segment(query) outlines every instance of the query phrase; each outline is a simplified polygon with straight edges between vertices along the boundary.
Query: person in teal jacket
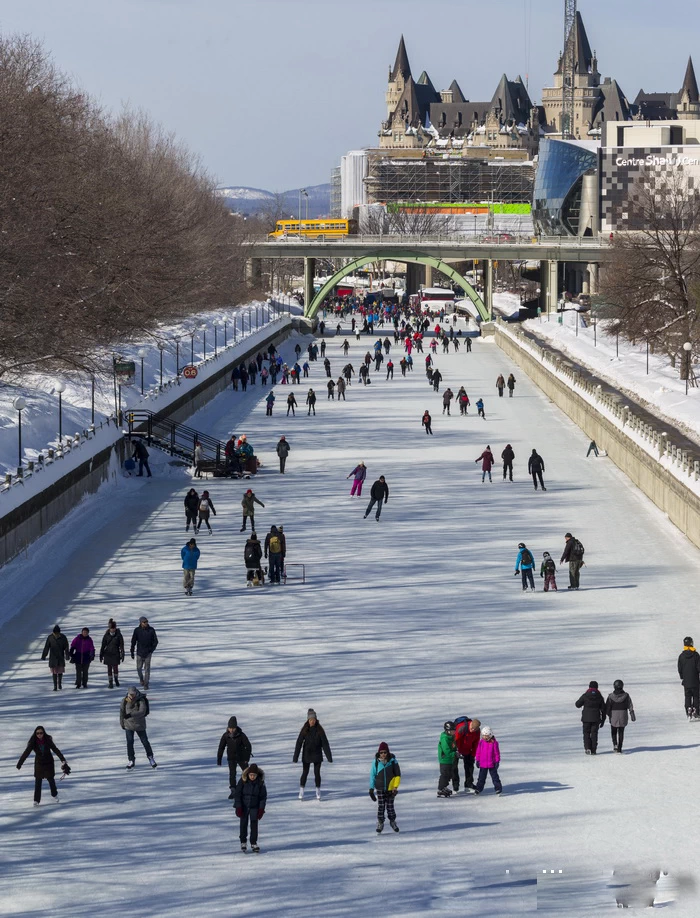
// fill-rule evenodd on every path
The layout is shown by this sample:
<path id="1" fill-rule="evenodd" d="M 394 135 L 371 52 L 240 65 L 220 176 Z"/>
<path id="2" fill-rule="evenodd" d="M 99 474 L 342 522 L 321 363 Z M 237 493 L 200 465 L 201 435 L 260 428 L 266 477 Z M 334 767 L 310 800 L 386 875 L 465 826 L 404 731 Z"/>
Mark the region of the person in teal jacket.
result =
<path id="1" fill-rule="evenodd" d="M 275 400 L 275 396 L 273 391 L 270 391 L 266 398 L 266 416 L 272 416 L 272 413 Z"/>
<path id="2" fill-rule="evenodd" d="M 534 592 L 535 588 L 533 572 L 534 564 L 534 556 L 522 541 L 518 546 L 519 550 L 515 565 L 515 575 L 521 574 L 523 591 L 527 591 L 529 582 L 529 588 Z"/>
<path id="3" fill-rule="evenodd" d="M 394 801 L 400 782 L 400 770 L 398 762 L 390 751 L 387 742 L 381 742 L 379 746 L 371 767 L 369 785 L 369 797 L 378 804 L 376 833 L 381 833 L 384 827 L 385 811 L 388 812 L 391 829 L 398 833 L 399 829 L 396 820 Z"/>
<path id="4" fill-rule="evenodd" d="M 446 721 L 438 743 L 438 760 L 440 771 L 437 794 L 438 797 L 451 797 L 452 791 L 448 786 L 451 782 L 455 794 L 459 789 L 459 776 L 457 768 L 458 758 L 455 739 L 455 724 L 451 721 Z"/>
<path id="5" fill-rule="evenodd" d="M 192 537 L 188 542 L 181 550 L 183 574 L 183 584 L 186 595 L 192 595 L 197 565 L 200 555 L 200 551 L 196 544 L 196 540 Z"/>

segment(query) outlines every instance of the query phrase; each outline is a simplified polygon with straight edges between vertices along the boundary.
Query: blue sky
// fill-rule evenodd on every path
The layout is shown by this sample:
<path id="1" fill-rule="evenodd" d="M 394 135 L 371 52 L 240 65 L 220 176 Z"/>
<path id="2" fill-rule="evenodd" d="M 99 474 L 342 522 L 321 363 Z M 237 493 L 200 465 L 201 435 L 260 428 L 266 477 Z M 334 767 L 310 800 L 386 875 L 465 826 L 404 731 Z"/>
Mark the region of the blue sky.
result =
<path id="1" fill-rule="evenodd" d="M 528 76 L 531 97 L 538 102 L 542 85 L 548 85 L 563 43 L 563 0 L 493 0 L 489 3 L 422 0 L 159 0 L 0 0 L 0 30 L 29 33 L 43 41 L 58 65 L 108 109 L 117 110 L 126 102 L 147 112 L 186 142 L 221 183 L 247 185 L 277 190 L 327 181 L 332 167 L 346 150 L 374 144 L 382 117 L 388 65 L 393 63 L 400 34 L 404 33 L 411 66 L 416 76 L 425 68 L 438 90 L 456 78 L 468 99 L 489 100 L 502 74 Z M 687 0 L 664 0 L 662 16 L 653 0 L 580 0 L 579 6 L 602 73 L 617 79 L 631 101 L 641 87 L 648 91 L 676 91 L 681 85 L 688 54 L 694 54 L 700 76 L 700 23 Z"/>

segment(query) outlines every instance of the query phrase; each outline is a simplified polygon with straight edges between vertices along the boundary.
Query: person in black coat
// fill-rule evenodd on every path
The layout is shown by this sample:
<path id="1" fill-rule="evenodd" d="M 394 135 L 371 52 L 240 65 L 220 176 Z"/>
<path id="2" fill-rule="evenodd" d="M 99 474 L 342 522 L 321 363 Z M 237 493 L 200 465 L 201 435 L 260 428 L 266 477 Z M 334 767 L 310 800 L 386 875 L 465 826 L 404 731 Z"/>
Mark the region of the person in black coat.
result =
<path id="1" fill-rule="evenodd" d="M 197 519 L 199 508 L 200 499 L 198 493 L 195 488 L 190 488 L 184 499 L 184 504 L 186 516 L 186 533 L 189 529 L 191 523 L 195 532 L 197 528 Z"/>
<path id="2" fill-rule="evenodd" d="M 589 688 L 575 703 L 576 708 L 583 708 L 581 718 L 585 753 L 595 755 L 597 750 L 599 728 L 603 726 L 606 718 L 606 703 L 598 688 L 598 682 L 593 680 L 589 684 Z"/>
<path id="3" fill-rule="evenodd" d="M 538 487 L 537 481 L 538 480 L 543 491 L 546 491 L 546 487 L 544 486 L 542 473 L 545 469 L 544 459 L 537 453 L 536 449 L 533 449 L 528 461 L 528 471 L 532 476 L 534 488 L 536 491 Z"/>
<path id="4" fill-rule="evenodd" d="M 678 659 L 678 673 L 685 690 L 685 709 L 689 719 L 700 719 L 700 704 L 699 700 L 700 688 L 700 654 L 695 650 L 692 636 L 685 636 L 684 641 L 684 647 Z"/>
<path id="5" fill-rule="evenodd" d="M 148 463 L 149 453 L 145 445 L 142 440 L 138 439 L 133 442 L 133 452 L 132 459 L 138 459 L 139 463 L 139 468 L 138 477 L 143 477 L 144 466 L 147 472 L 147 477 L 153 477 Z"/>
<path id="6" fill-rule="evenodd" d="M 237 725 L 237 718 L 234 716 L 229 719 L 227 729 L 220 739 L 217 755 L 217 766 L 221 766 L 224 750 L 226 750 L 229 770 L 230 800 L 234 799 L 237 781 L 236 776 L 236 770 L 239 765 L 243 772 L 248 766 L 252 751 L 252 747 L 246 735 Z"/>
<path id="7" fill-rule="evenodd" d="M 19 771 L 31 752 L 35 753 L 34 772 L 35 781 L 34 800 L 34 805 L 39 806 L 41 799 L 42 781 L 46 780 L 49 784 L 51 795 L 57 802 L 58 794 L 55 779 L 55 764 L 52 752 L 56 754 L 62 763 L 66 765 L 66 760 L 62 753 L 55 744 L 51 736 L 47 734 L 43 726 L 38 725 L 19 759 L 16 767 Z"/>
<path id="8" fill-rule="evenodd" d="M 388 502 L 389 490 L 384 476 L 380 476 L 372 485 L 370 493 L 371 500 L 364 515 L 365 520 L 367 518 L 375 504 L 377 504 L 376 519 L 378 522 L 381 514 L 382 504 Z"/>
<path id="9" fill-rule="evenodd" d="M 61 632 L 60 626 L 56 625 L 47 639 L 44 648 L 42 655 L 42 660 L 49 660 L 48 664 L 53 677 L 54 691 L 62 688 L 62 677 L 65 671 L 65 663 L 69 658 L 69 647 L 67 639 Z"/>
<path id="10" fill-rule="evenodd" d="M 263 579 L 263 573 L 261 568 L 261 564 L 263 549 L 258 539 L 257 535 L 254 531 L 247 541 L 244 548 L 244 560 L 247 572 L 247 585 L 252 586 L 256 577 L 260 583 Z"/>
<path id="11" fill-rule="evenodd" d="M 103 637 L 99 654 L 99 660 L 107 666 L 109 687 L 119 686 L 119 665 L 124 662 L 125 656 L 125 648 L 123 636 L 116 623 L 113 619 L 109 619 L 108 627 Z"/>
<path id="12" fill-rule="evenodd" d="M 253 762 L 244 771 L 235 788 L 234 801 L 234 806 L 236 814 L 240 820 L 240 839 L 242 852 L 247 850 L 248 823 L 250 822 L 250 839 L 252 851 L 257 853 L 259 849 L 257 844 L 258 834 L 258 821 L 264 817 L 267 797 L 267 792 L 264 781 L 264 772 Z"/>
<path id="13" fill-rule="evenodd" d="M 326 734 L 318 720 L 315 710 L 310 708 L 307 712 L 307 719 L 300 731 L 296 744 L 292 762 L 297 763 L 301 753 L 303 766 L 300 781 L 299 800 L 303 799 L 305 787 L 310 767 L 313 763 L 317 799 L 321 799 L 320 789 L 321 785 L 321 767 L 324 754 L 328 762 L 332 762 L 332 754 Z"/>
<path id="14" fill-rule="evenodd" d="M 509 480 L 513 482 L 513 463 L 515 455 L 511 445 L 507 444 L 501 455 L 503 462 L 503 480 L 506 480 L 507 473 L 509 476 Z"/>

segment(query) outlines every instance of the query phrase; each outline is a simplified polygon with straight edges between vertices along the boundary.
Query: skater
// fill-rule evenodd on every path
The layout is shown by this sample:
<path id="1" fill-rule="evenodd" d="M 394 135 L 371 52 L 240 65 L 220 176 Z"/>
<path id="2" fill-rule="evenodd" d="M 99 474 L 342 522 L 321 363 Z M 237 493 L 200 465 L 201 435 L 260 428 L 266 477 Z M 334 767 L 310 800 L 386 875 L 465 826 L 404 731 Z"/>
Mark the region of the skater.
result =
<path id="1" fill-rule="evenodd" d="M 477 746 L 475 757 L 475 765 L 480 769 L 474 793 L 478 796 L 484 789 L 487 773 L 491 776 L 496 795 L 500 795 L 502 791 L 502 784 L 498 772 L 500 761 L 500 750 L 499 745 L 490 727 L 484 726 L 481 731 L 481 737 Z"/>
<path id="2" fill-rule="evenodd" d="M 327 398 L 330 399 L 335 400 L 335 381 L 333 378 L 329 378 L 327 385 L 328 394 Z"/>
<path id="3" fill-rule="evenodd" d="M 221 737 L 217 753 L 217 766 L 221 767 L 222 763 L 224 750 L 226 749 L 229 772 L 229 783 L 230 793 L 228 799 L 232 801 L 235 797 L 235 790 L 237 782 L 237 776 L 236 771 L 239 766 L 243 772 L 248 766 L 252 752 L 252 748 L 248 737 L 238 726 L 236 717 L 232 716 L 229 720 L 227 729 Z"/>
<path id="4" fill-rule="evenodd" d="M 100 662 L 107 666 L 109 688 L 113 688 L 115 684 L 119 688 L 119 665 L 123 663 L 125 658 L 125 648 L 123 636 L 115 621 L 110 618 L 107 629 L 102 640 L 99 656 Z"/>
<path id="5" fill-rule="evenodd" d="M 283 566 L 283 543 L 277 527 L 273 525 L 270 530 L 265 539 L 264 548 L 264 556 L 267 560 L 269 555 L 269 571 L 270 583 L 275 584 L 280 584 Z"/>
<path id="6" fill-rule="evenodd" d="M 534 592 L 535 588 L 533 572 L 534 564 L 534 558 L 530 550 L 521 542 L 518 546 L 519 550 L 515 565 L 515 576 L 521 573 L 522 585 L 523 591 L 527 591 L 529 583 L 530 590 Z"/>
<path id="7" fill-rule="evenodd" d="M 474 772 L 475 754 L 480 738 L 480 721 L 475 718 L 468 718 L 464 717 L 456 721 L 455 741 L 458 754 L 464 764 L 464 785 L 465 791 L 474 789 Z M 457 771 L 458 779 L 457 784 L 459 787 L 459 775 L 457 762 Z"/>
<path id="8" fill-rule="evenodd" d="M 93 641 L 89 636 L 89 628 L 84 627 L 79 634 L 73 639 L 70 649 L 70 658 L 76 669 L 76 688 L 87 688 L 89 667 L 95 655 L 95 649 Z"/>
<path id="9" fill-rule="evenodd" d="M 438 393 L 439 389 L 440 383 L 442 379 L 442 375 L 438 369 L 434 369 L 432 376 L 432 383 L 434 391 Z"/>
<path id="10" fill-rule="evenodd" d="M 402 357 L 399 364 L 401 369 L 401 373 L 404 378 L 406 375 L 407 366 L 408 366 L 406 359 Z"/>
<path id="11" fill-rule="evenodd" d="M 316 395 L 313 389 L 314 388 L 310 388 L 307 395 L 306 403 L 308 406 L 308 415 L 311 415 L 312 409 L 315 417 L 316 412 L 315 411 Z"/>
<path id="12" fill-rule="evenodd" d="M 482 483 L 484 483 L 487 474 L 491 483 L 492 481 L 491 469 L 495 461 L 489 445 L 487 445 L 486 450 L 474 461 L 478 464 L 481 460 L 482 466 Z"/>
<path id="13" fill-rule="evenodd" d="M 266 402 L 266 416 L 272 416 L 275 399 L 274 391 L 271 390 L 268 394 L 265 400 Z"/>
<path id="14" fill-rule="evenodd" d="M 570 586 L 566 589 L 571 589 L 578 590 L 580 583 L 580 572 L 581 568 L 584 564 L 584 556 L 585 550 L 582 544 L 578 539 L 574 538 L 570 532 L 565 533 L 565 547 L 560 560 L 560 564 L 568 562 L 569 568 Z"/>
<path id="15" fill-rule="evenodd" d="M 470 403 L 467 393 L 463 385 L 459 390 L 457 394 L 457 399 L 460 409 L 460 414 L 464 416 L 468 415 L 468 407 Z"/>
<path id="16" fill-rule="evenodd" d="M 148 461 L 149 457 L 149 453 L 145 445 L 142 440 L 138 439 L 134 441 L 134 449 L 132 459 L 138 459 L 139 463 L 139 471 L 137 477 L 143 477 L 143 470 L 146 469 L 147 477 L 152 477 Z"/>
<path id="17" fill-rule="evenodd" d="M 513 482 L 513 463 L 515 455 L 511 445 L 507 444 L 501 455 L 503 462 L 503 480 L 506 480 L 507 473 L 509 476 L 509 480 Z"/>
<path id="18" fill-rule="evenodd" d="M 678 674 L 684 687 L 685 699 L 685 711 L 690 720 L 700 719 L 700 655 L 696 650 L 691 636 L 685 636 L 683 649 L 678 659 Z"/>
<path id="19" fill-rule="evenodd" d="M 194 478 L 200 478 L 202 473 L 201 470 L 201 466 L 204 459 L 204 454 L 202 446 L 200 442 L 196 440 L 194 451 L 194 461 L 195 471 Z"/>
<path id="20" fill-rule="evenodd" d="M 549 552 L 543 552 L 543 559 L 540 571 L 540 575 L 544 580 L 544 591 L 546 592 L 550 590 L 557 591 L 556 576 L 556 564 Z"/>
<path id="21" fill-rule="evenodd" d="M 292 416 L 295 416 L 295 409 L 298 405 L 293 392 L 290 392 L 287 398 L 287 417 L 291 409 Z"/>
<path id="22" fill-rule="evenodd" d="M 362 381 L 363 385 L 367 385 L 369 378 L 369 367 L 365 364 L 361 364 L 358 375 Z"/>
<path id="23" fill-rule="evenodd" d="M 263 551 L 262 547 L 255 532 L 251 532 L 250 538 L 246 542 L 244 549 L 244 560 L 246 567 L 247 574 L 246 576 L 247 586 L 261 585 L 264 581 L 264 576 L 261 567 L 261 563 Z"/>
<path id="24" fill-rule="evenodd" d="M 263 771 L 253 762 L 243 772 L 241 777 L 236 786 L 234 796 L 234 806 L 236 814 L 240 821 L 240 831 L 239 835 L 242 852 L 247 852 L 248 826 L 250 823 L 250 837 L 251 849 L 253 853 L 259 853 L 258 838 L 258 823 L 264 816 L 267 798 L 267 792 L 264 780 L 265 776 Z"/>
<path id="25" fill-rule="evenodd" d="M 362 487 L 366 477 L 366 467 L 364 462 L 360 462 L 347 477 L 346 480 L 353 477 L 353 483 L 350 494 L 352 498 L 357 492 L 357 496 L 360 497 L 362 493 Z"/>
<path id="26" fill-rule="evenodd" d="M 427 408 L 422 418 L 422 425 L 425 429 L 427 435 L 433 435 L 432 428 L 432 421 L 431 416 Z"/>
<path id="27" fill-rule="evenodd" d="M 248 517 L 251 522 L 251 532 L 255 527 L 255 519 L 254 521 L 255 510 L 254 505 L 257 504 L 264 508 L 265 506 L 255 495 L 252 489 L 248 489 L 245 493 L 241 501 L 243 516 L 242 526 L 240 532 L 245 531 Z"/>
<path id="28" fill-rule="evenodd" d="M 378 835 L 383 831 L 386 811 L 389 817 L 390 825 L 394 832 L 399 832 L 399 828 L 396 822 L 395 806 L 394 802 L 400 783 L 400 767 L 395 757 L 390 751 L 387 742 L 381 742 L 376 753 L 370 770 L 369 789 L 369 795 L 373 802 L 377 802 L 377 824 L 376 831 Z"/>
<path id="29" fill-rule="evenodd" d="M 342 398 L 344 402 L 346 399 L 345 393 L 346 389 L 346 385 L 345 381 L 342 376 L 338 378 L 336 385 L 338 400 Z"/>
<path id="30" fill-rule="evenodd" d="M 581 715 L 584 749 L 586 755 L 595 755 L 597 751 L 598 735 L 599 728 L 603 726 L 606 718 L 606 703 L 598 689 L 598 682 L 592 679 L 586 692 L 575 702 L 575 707 L 583 709 Z"/>
<path id="31" fill-rule="evenodd" d="M 280 468 L 280 473 L 284 475 L 286 463 L 291 447 L 287 441 L 285 436 L 281 435 L 276 447 L 276 451 L 279 458 Z"/>
<path id="32" fill-rule="evenodd" d="M 147 616 L 140 616 L 139 624 L 134 630 L 131 641 L 130 658 L 134 659 L 136 650 L 136 665 L 140 683 L 146 690 L 149 686 L 151 662 L 152 655 L 158 645 L 158 639 L 155 629 L 150 625 Z"/>
<path id="33" fill-rule="evenodd" d="M 386 369 L 387 373 L 386 377 L 387 381 L 390 377 L 393 381 L 394 370 L 394 366 L 393 362 L 390 358 L 386 365 Z"/>
<path id="34" fill-rule="evenodd" d="M 349 342 L 346 337 L 342 345 L 342 349 L 345 356 L 347 356 L 349 351 L 349 346 L 350 348 Z"/>
<path id="35" fill-rule="evenodd" d="M 249 376 L 248 371 L 244 364 L 240 368 L 239 374 L 241 386 L 241 390 L 244 392 L 247 391 L 248 378 Z"/>
<path id="36" fill-rule="evenodd" d="M 514 375 L 510 373 L 507 382 L 507 387 L 509 391 L 509 397 L 513 397 L 516 381 Z"/>
<path id="37" fill-rule="evenodd" d="M 452 390 L 448 387 L 443 394 L 443 414 L 447 413 L 448 417 L 450 414 L 450 407 L 451 401 L 454 397 Z"/>
<path id="38" fill-rule="evenodd" d="M 260 372 L 262 386 L 265 387 L 269 376 L 269 371 L 267 367 L 263 367 Z"/>
<path id="39" fill-rule="evenodd" d="M 476 403 L 476 405 L 478 412 L 478 416 L 480 416 L 484 419 L 486 419 L 485 416 L 484 404 L 483 399 L 479 398 Z"/>
<path id="40" fill-rule="evenodd" d="M 41 659 L 49 661 L 48 665 L 53 677 L 53 691 L 62 690 L 62 679 L 65 672 L 65 662 L 70 659 L 69 647 L 67 639 L 61 632 L 60 626 L 55 625 L 45 644 Z"/>
<path id="41" fill-rule="evenodd" d="M 329 358 L 326 357 L 324 360 L 324 366 L 326 374 L 326 376 L 330 378 L 331 376 L 331 364 Z"/>
<path id="42" fill-rule="evenodd" d="M 457 793 L 459 789 L 459 774 L 457 769 L 458 755 L 455 740 L 455 724 L 451 721 L 446 721 L 438 743 L 438 752 L 439 776 L 437 792 L 438 797 L 450 797 L 452 792 Z M 448 786 L 452 782 L 452 789 Z"/>
<path id="43" fill-rule="evenodd" d="M 196 544 L 196 540 L 192 537 L 188 542 L 181 550 L 182 565 L 183 573 L 183 586 L 186 595 L 190 596 L 193 594 L 193 590 L 198 561 L 200 556 L 200 551 Z M 149 682 L 146 678 L 145 683 Z M 144 687 L 148 688 L 147 683 Z"/>
<path id="44" fill-rule="evenodd" d="M 302 366 L 302 374 L 303 378 L 308 378 L 309 376 L 309 372 L 310 368 L 308 360 L 307 362 L 306 360 Z"/>
<path id="45" fill-rule="evenodd" d="M 546 487 L 544 486 L 542 473 L 545 469 L 544 459 L 537 453 L 536 449 L 533 449 L 528 461 L 528 471 L 532 476 L 535 491 L 539 488 L 537 482 L 539 478 L 539 481 L 542 491 L 547 491 Z"/>
<path id="46" fill-rule="evenodd" d="M 324 729 L 318 721 L 315 709 L 309 708 L 307 712 L 307 719 L 302 727 L 296 742 L 293 758 L 293 763 L 297 763 L 301 754 L 303 766 L 300 781 L 299 800 L 303 799 L 305 786 L 310 768 L 313 764 L 316 793 L 316 799 L 321 800 L 321 768 L 324 755 L 328 762 L 332 764 L 332 756 L 330 746 Z"/>
<path id="47" fill-rule="evenodd" d="M 377 509 L 375 518 L 379 522 L 382 507 L 382 503 L 388 503 L 389 490 L 383 475 L 372 484 L 370 495 L 371 499 L 364 516 L 365 520 L 370 513 L 375 503 L 377 504 Z"/>
<path id="48" fill-rule="evenodd" d="M 351 376 L 354 375 L 354 368 L 349 362 L 343 369 L 343 375 L 345 379 L 348 386 L 352 385 L 351 384 Z"/>
<path id="49" fill-rule="evenodd" d="M 55 780 L 55 764 L 52 752 L 57 756 L 62 763 L 64 772 L 68 768 L 66 760 L 62 753 L 55 744 L 52 737 L 46 733 L 44 727 L 39 725 L 35 729 L 24 751 L 17 762 L 17 770 L 21 769 L 28 756 L 33 752 L 35 756 L 34 767 L 35 788 L 34 793 L 34 806 L 40 806 L 43 780 L 48 781 L 51 795 L 58 803 L 58 792 Z"/>
<path id="50" fill-rule="evenodd" d="M 499 374 L 496 381 L 496 386 L 498 391 L 499 397 L 503 397 L 505 386 L 505 379 L 502 374 Z"/>
<path id="51" fill-rule="evenodd" d="M 624 691 L 624 682 L 618 679 L 613 682 L 613 691 L 606 700 L 606 706 L 605 710 L 610 724 L 613 747 L 613 752 L 621 755 L 624 738 L 624 731 L 629 719 L 635 723 L 636 717 L 631 698 L 628 693 Z"/>
<path id="52" fill-rule="evenodd" d="M 210 497 L 208 490 L 204 490 L 199 501 L 198 520 L 195 532 L 198 533 L 203 522 L 205 524 L 210 534 L 212 534 L 212 529 L 209 521 L 211 512 L 216 517 L 216 511 Z"/>
<path id="53" fill-rule="evenodd" d="M 148 761 L 152 768 L 157 767 L 146 730 L 146 719 L 150 712 L 150 706 L 147 698 L 133 685 L 122 701 L 120 708 L 120 725 L 126 733 L 127 753 L 127 771 L 135 767 L 134 734 L 138 736 L 144 748 Z"/>
<path id="54" fill-rule="evenodd" d="M 238 385 L 240 378 L 240 371 L 238 367 L 234 367 L 231 374 L 231 380 L 234 391 L 238 391 Z"/>
<path id="55" fill-rule="evenodd" d="M 195 488 L 190 488 L 184 499 L 184 503 L 186 518 L 186 532 L 188 531 L 191 523 L 196 532 L 197 524 L 197 520 L 199 505 L 199 495 Z"/>

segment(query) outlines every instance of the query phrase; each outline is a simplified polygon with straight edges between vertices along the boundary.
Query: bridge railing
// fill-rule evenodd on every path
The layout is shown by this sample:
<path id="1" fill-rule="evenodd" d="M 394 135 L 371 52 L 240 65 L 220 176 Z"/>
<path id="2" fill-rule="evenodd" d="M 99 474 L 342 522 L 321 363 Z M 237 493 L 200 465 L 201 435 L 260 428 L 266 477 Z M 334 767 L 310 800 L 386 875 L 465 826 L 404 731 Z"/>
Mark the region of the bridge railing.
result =
<path id="1" fill-rule="evenodd" d="M 459 244 L 467 246 L 478 244 L 487 246 L 540 245 L 549 247 L 558 246 L 570 248 L 574 247 L 598 249 L 609 244 L 604 237 L 556 236 L 538 236 L 530 234 L 445 234 L 423 235 L 358 234 L 343 236 L 333 236 L 321 234 L 312 237 L 293 235 L 271 239 L 266 236 L 249 240 L 248 245 L 275 244 L 285 244 L 296 245 L 303 243 L 311 247 L 320 243 L 330 243 L 342 245 L 384 245 L 389 246 L 395 244 Z"/>

